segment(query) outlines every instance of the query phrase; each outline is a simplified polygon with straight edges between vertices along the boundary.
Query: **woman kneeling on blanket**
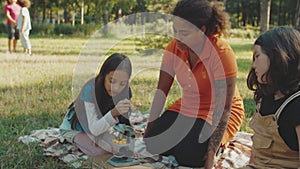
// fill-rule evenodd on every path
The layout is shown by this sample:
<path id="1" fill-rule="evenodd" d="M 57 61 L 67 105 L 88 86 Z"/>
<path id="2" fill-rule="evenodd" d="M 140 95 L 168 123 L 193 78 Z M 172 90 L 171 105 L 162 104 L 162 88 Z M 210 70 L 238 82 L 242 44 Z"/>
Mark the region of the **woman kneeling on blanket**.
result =
<path id="1" fill-rule="evenodd" d="M 252 153 L 249 166 L 243 168 L 300 168 L 299 150 L 300 132 L 300 93 L 299 88 L 300 80 L 300 32 L 292 28 L 286 27 L 278 27 L 263 34 L 256 40 L 253 49 L 253 59 L 252 68 L 248 76 L 247 81 L 248 88 L 254 91 L 254 98 L 257 104 L 257 109 L 250 122 L 250 126 L 254 131 Z"/>
<path id="2" fill-rule="evenodd" d="M 90 80 L 85 84 L 76 100 L 70 105 L 67 113 L 60 127 L 61 134 L 67 141 L 74 144 L 84 153 L 90 156 L 105 154 L 113 151 L 110 143 L 112 140 L 112 134 L 109 132 L 114 125 L 120 123 L 129 125 L 128 113 L 130 106 L 131 91 L 129 85 L 129 80 L 132 71 L 132 67 L 129 58 L 121 54 L 117 53 L 113 54 L 105 60 L 98 75 Z"/>
<path id="3" fill-rule="evenodd" d="M 206 0 L 181 0 L 176 5 L 173 11 L 173 26 L 174 38 L 170 41 L 165 50 L 162 60 L 160 74 L 156 92 L 153 99 L 149 120 L 144 137 L 144 141 L 149 152 L 153 154 L 159 154 L 165 156 L 173 155 L 180 166 L 191 167 L 199 167 L 212 168 L 215 160 L 215 156 L 220 149 L 220 145 L 225 146 L 235 135 L 241 125 L 244 115 L 243 102 L 239 94 L 236 84 L 237 66 L 234 53 L 231 47 L 223 40 L 219 37 L 225 32 L 229 22 L 228 14 L 224 10 L 222 3 L 214 2 L 210 2 Z M 182 95 L 163 112 L 163 110 L 172 85 L 176 80 L 182 89 Z"/>

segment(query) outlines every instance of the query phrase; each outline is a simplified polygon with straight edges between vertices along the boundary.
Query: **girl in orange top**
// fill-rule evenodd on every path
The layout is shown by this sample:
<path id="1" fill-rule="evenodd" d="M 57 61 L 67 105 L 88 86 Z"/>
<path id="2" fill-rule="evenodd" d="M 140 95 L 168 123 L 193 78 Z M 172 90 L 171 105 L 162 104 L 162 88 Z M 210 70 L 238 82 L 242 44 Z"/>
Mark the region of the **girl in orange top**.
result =
<path id="1" fill-rule="evenodd" d="M 224 31 L 228 23 L 228 16 L 223 10 L 219 3 L 211 3 L 207 1 L 199 0 L 181 0 L 176 6 L 173 12 L 174 17 L 173 22 L 174 38 L 166 48 L 163 58 L 157 90 L 152 104 L 150 118 L 144 138 L 148 151 L 154 154 L 173 155 L 179 164 L 188 167 L 203 167 L 212 168 L 215 155 L 221 144 L 225 145 L 236 133 L 241 125 L 244 114 L 243 103 L 236 87 L 237 66 L 234 53 L 228 44 L 217 37 Z M 182 96 L 173 104 L 160 116 L 160 114 L 164 106 L 165 101 L 175 77 L 182 88 Z"/>

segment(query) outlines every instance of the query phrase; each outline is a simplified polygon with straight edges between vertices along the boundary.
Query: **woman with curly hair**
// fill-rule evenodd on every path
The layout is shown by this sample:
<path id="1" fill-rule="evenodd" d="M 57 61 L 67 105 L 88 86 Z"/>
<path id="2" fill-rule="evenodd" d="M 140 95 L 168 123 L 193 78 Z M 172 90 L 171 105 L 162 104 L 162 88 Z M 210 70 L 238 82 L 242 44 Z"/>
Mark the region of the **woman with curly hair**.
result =
<path id="1" fill-rule="evenodd" d="M 176 5 L 172 14 L 174 15 L 173 22 L 174 38 L 166 47 L 162 62 L 157 90 L 154 97 L 151 109 L 149 120 L 144 138 L 148 151 L 153 154 L 160 154 L 165 156 L 172 155 L 174 156 L 179 165 L 190 167 L 203 167 L 212 168 L 217 151 L 225 147 L 228 142 L 236 133 L 241 125 L 244 114 L 243 102 L 236 87 L 237 66 L 234 52 L 228 44 L 220 38 L 229 25 L 229 18 L 227 13 L 223 11 L 223 4 L 216 2 L 209 2 L 205 0 L 181 0 Z M 175 78 L 179 83 L 182 88 L 182 97 L 180 98 L 171 105 L 161 114 L 167 96 Z"/>

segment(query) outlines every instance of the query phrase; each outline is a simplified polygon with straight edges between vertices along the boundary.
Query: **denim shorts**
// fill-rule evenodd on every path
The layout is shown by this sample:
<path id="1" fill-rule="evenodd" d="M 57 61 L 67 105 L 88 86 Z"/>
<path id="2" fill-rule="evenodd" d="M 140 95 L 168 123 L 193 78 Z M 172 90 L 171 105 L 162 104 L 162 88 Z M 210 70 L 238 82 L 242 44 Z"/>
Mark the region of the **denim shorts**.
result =
<path id="1" fill-rule="evenodd" d="M 7 28 L 8 34 L 8 39 L 19 39 L 19 31 L 16 26 L 12 25 L 13 24 L 8 24 L 7 26 L 8 30 Z"/>

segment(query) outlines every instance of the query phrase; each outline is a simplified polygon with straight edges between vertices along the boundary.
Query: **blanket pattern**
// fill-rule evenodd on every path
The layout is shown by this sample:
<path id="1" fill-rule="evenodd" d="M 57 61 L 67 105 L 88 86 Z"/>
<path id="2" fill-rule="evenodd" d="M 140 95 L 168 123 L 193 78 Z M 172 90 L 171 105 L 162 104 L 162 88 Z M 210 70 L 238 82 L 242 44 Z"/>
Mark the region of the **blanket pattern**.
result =
<path id="1" fill-rule="evenodd" d="M 17 140 L 25 144 L 31 143 L 32 142 L 36 142 L 42 147 L 44 151 L 44 155 L 47 156 L 56 157 L 65 162 L 69 164 L 75 168 L 78 168 L 82 166 L 83 161 L 87 160 L 88 156 L 84 154 L 73 145 L 69 143 L 60 136 L 58 128 L 49 128 L 47 129 L 35 130 L 29 135 L 19 137 Z M 252 143 L 251 138 L 251 134 L 242 132 L 238 132 L 236 136 L 232 139 L 223 153 L 219 154 L 216 159 L 216 163 L 214 167 L 215 169 L 232 168 L 238 168 L 247 165 L 250 158 L 251 152 Z M 143 151 L 142 149 L 138 151 Z"/>
<path id="2" fill-rule="evenodd" d="M 230 141 L 224 152 L 217 157 L 217 161 L 214 167 L 216 169 L 220 168 L 225 169 L 239 168 L 247 165 L 249 161 L 251 154 L 252 141 L 251 138 L 252 134 L 247 133 L 243 132 L 238 132 L 234 138 Z"/>

